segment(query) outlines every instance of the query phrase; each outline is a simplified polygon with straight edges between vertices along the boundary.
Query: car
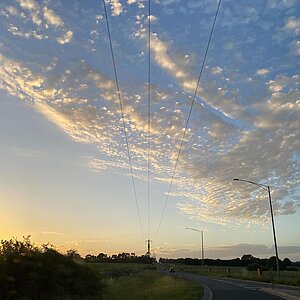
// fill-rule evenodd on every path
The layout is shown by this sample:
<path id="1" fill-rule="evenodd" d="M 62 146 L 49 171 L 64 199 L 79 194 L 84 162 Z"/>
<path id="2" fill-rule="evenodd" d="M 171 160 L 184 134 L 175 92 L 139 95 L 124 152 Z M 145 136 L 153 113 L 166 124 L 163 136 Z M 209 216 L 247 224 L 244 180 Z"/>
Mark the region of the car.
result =
<path id="1" fill-rule="evenodd" d="M 175 273 L 175 269 L 172 267 L 170 267 L 169 272 L 170 273 Z"/>

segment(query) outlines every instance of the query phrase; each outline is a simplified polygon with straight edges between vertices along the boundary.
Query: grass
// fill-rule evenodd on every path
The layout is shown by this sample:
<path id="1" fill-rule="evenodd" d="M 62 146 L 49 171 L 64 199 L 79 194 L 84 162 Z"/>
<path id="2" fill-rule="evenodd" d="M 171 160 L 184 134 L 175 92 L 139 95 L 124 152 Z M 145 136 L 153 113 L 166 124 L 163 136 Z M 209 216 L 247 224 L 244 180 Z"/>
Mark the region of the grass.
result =
<path id="1" fill-rule="evenodd" d="M 104 300 L 122 300 L 126 299 L 137 300 L 198 300 L 203 296 L 203 290 L 199 284 L 183 279 L 167 275 L 161 274 L 155 271 L 146 270 L 130 276 L 122 277 L 118 279 L 111 279 L 107 280 L 107 291 L 104 297 Z"/>
<path id="2" fill-rule="evenodd" d="M 257 271 L 248 271 L 246 267 L 235 267 L 215 266 L 209 267 L 205 266 L 203 272 L 201 266 L 179 265 L 174 265 L 175 269 L 179 271 L 183 271 L 195 273 L 204 275 L 208 276 L 223 277 L 237 278 L 242 279 L 253 280 L 267 282 L 271 282 L 271 276 L 269 271 L 264 271 L 259 278 Z M 300 286 L 300 271 L 280 271 L 280 275 L 281 277 L 279 281 L 276 276 L 276 272 L 273 271 L 274 283 L 281 284 L 296 286 Z"/>
<path id="3" fill-rule="evenodd" d="M 119 277 L 131 275 L 145 270 L 155 270 L 156 266 L 149 264 L 126 263 L 88 263 L 87 266 L 91 268 L 98 273 L 101 277 L 106 278 L 117 278 Z"/>

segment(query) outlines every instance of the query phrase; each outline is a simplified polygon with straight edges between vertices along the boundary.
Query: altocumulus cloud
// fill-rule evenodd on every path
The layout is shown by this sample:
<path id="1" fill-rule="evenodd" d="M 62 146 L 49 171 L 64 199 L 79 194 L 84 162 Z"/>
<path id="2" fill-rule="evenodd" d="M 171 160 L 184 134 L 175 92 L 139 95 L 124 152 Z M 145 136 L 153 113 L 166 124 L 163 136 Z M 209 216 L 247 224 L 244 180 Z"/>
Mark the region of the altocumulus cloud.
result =
<path id="1" fill-rule="evenodd" d="M 292 65 L 281 63 L 285 58 L 288 62 L 294 54 L 285 50 L 294 40 L 294 35 L 298 27 L 298 19 L 287 13 L 293 13 L 293 9 L 285 10 L 277 4 L 265 10 L 249 2 L 244 18 L 238 16 L 239 4 L 228 5 L 215 34 L 202 80 L 196 96 L 196 100 L 174 182 L 172 196 L 176 197 L 178 211 L 187 214 L 192 218 L 223 224 L 245 222 L 254 223 L 266 221 L 269 217 L 268 204 L 265 193 L 250 185 L 234 185 L 229 183 L 233 177 L 249 178 L 272 185 L 275 212 L 279 215 L 294 214 L 299 207 L 298 189 L 300 125 L 299 78 Z M 109 53 L 102 7 L 91 7 L 87 3 L 78 5 L 56 1 L 47 4 L 29 0 L 13 1 L 2 1 L 0 8 L 3 41 L 1 45 L 0 88 L 10 94 L 30 104 L 74 140 L 80 143 L 94 144 L 99 151 L 99 157 L 88 158 L 86 165 L 95 171 L 114 169 L 127 176 L 128 172 L 119 106 L 112 74 L 107 64 Z M 202 8 L 193 2 L 181 3 L 179 11 L 175 1 L 162 2 L 158 1 L 156 5 L 164 6 L 161 15 L 156 16 L 151 37 L 152 63 L 164 80 L 155 79 L 151 87 L 152 102 L 151 141 L 151 173 L 155 184 L 169 183 L 196 83 L 201 57 L 193 46 L 187 51 L 183 51 L 182 45 L 187 43 L 199 25 L 193 18 L 191 7 L 200 14 Z M 114 18 L 113 28 L 114 46 L 120 71 L 121 95 L 134 165 L 135 177 L 142 179 L 146 178 L 147 164 L 147 86 L 138 74 L 145 72 L 145 53 L 147 49 L 147 13 L 140 1 L 119 2 L 110 0 L 109 4 Z M 174 14 L 182 13 L 182 21 L 191 20 L 192 25 L 183 32 L 180 28 L 162 27 L 161 20 L 167 20 L 170 12 Z M 273 29 L 271 16 L 273 10 L 283 14 L 285 22 L 281 24 L 282 30 L 290 32 L 283 46 L 272 34 L 279 34 L 277 27 Z M 270 37 L 265 47 L 249 47 L 259 38 L 256 29 L 249 24 L 261 24 Z M 209 28 L 213 11 L 212 4 L 207 6 L 202 19 L 202 28 Z M 283 50 L 277 56 L 270 58 L 269 51 L 275 44 Z M 256 64 L 248 64 L 247 59 L 256 48 Z M 205 44 L 207 37 L 207 29 L 199 34 L 200 44 Z M 237 45 L 234 41 L 240 37 L 250 37 Z M 129 22 L 123 23 L 125 15 Z M 274 63 L 277 69 L 273 72 Z"/>

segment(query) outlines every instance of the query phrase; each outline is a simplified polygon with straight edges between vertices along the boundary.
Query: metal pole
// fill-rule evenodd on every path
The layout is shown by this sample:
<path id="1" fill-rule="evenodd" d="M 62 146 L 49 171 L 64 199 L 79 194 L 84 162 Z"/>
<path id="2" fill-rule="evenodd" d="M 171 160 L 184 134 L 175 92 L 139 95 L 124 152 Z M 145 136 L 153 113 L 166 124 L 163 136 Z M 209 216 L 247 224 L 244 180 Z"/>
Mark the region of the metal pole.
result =
<path id="1" fill-rule="evenodd" d="M 202 244 L 201 242 L 202 246 L 202 273 L 204 270 L 204 253 L 203 238 L 203 231 L 201 231 L 201 240 Z"/>
<path id="2" fill-rule="evenodd" d="M 271 214 L 272 228 L 273 232 L 274 244 L 275 246 L 276 260 L 277 274 L 279 280 L 280 278 L 279 262 L 278 253 L 277 242 L 276 238 L 275 227 L 273 213 L 272 203 L 271 196 L 270 188 L 271 187 L 267 186 L 269 198 L 269 202 Z"/>
<path id="3" fill-rule="evenodd" d="M 272 227 L 274 243 L 276 259 L 276 262 L 277 276 L 279 280 L 280 278 L 279 262 L 278 253 L 277 242 L 276 237 L 274 220 L 273 213 L 272 202 L 271 197 L 270 186 L 262 184 L 247 180 L 236 178 L 232 179 L 235 181 L 240 181 L 248 183 L 253 184 L 263 189 L 268 192 L 270 209 L 271 215 Z"/>

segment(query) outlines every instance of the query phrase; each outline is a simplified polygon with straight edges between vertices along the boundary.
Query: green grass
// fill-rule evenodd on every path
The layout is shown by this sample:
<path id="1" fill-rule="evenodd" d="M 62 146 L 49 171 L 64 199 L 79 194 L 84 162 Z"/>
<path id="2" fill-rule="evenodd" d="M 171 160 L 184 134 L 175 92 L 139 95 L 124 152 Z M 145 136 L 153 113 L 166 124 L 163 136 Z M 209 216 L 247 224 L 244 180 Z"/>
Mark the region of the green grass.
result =
<path id="1" fill-rule="evenodd" d="M 91 268 L 97 272 L 100 275 L 105 278 L 116 277 L 126 276 L 128 275 L 137 273 L 146 270 L 156 270 L 156 266 L 154 265 L 148 264 L 126 263 L 88 263 L 87 266 Z"/>
<path id="2" fill-rule="evenodd" d="M 104 297 L 104 300 L 123 300 L 125 299 L 138 300 L 200 300 L 203 294 L 203 289 L 199 284 L 183 279 L 167 275 L 161 274 L 155 271 L 145 270 L 147 271 L 140 272 L 130 276 L 125 276 L 115 280 L 111 279 L 107 280 L 107 291 Z"/>
<path id="3" fill-rule="evenodd" d="M 246 267 L 235 267 L 215 266 L 209 267 L 205 266 L 203 273 L 201 266 L 196 266 L 182 265 L 174 265 L 175 269 L 179 271 L 183 271 L 195 273 L 209 276 L 222 277 L 227 277 L 259 281 L 270 282 L 270 271 L 264 271 L 259 278 L 257 271 L 248 271 Z M 280 273 L 281 277 L 279 281 L 276 276 L 276 272 L 273 271 L 274 283 L 290 285 L 296 286 L 300 286 L 300 271 L 281 271 Z M 227 270 L 230 269 L 230 272 Z"/>

